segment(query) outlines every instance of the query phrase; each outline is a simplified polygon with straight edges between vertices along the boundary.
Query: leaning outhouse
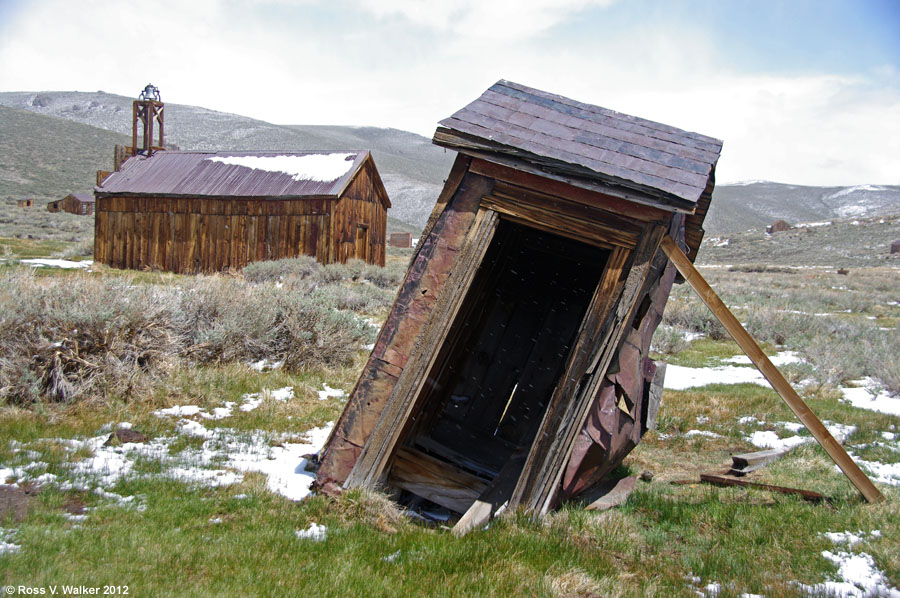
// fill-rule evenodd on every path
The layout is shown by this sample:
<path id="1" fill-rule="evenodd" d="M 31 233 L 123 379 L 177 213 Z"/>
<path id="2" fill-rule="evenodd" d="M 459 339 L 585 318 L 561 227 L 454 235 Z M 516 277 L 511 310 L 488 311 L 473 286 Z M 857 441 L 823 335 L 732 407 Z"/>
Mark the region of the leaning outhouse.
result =
<path id="1" fill-rule="evenodd" d="M 468 518 L 489 515 L 503 504 L 541 514 L 593 484 L 616 467 L 655 422 L 664 367 L 648 358 L 650 341 L 677 273 L 660 248 L 663 235 L 670 235 L 693 261 L 703 235 L 702 224 L 711 199 L 721 142 L 715 139 L 500 80 L 476 100 L 439 124 L 433 142 L 459 153 L 416 249 L 404 282 L 362 374 L 321 456 L 316 485 L 327 493 L 360 486 L 382 487 L 398 496 L 424 498 Z"/>

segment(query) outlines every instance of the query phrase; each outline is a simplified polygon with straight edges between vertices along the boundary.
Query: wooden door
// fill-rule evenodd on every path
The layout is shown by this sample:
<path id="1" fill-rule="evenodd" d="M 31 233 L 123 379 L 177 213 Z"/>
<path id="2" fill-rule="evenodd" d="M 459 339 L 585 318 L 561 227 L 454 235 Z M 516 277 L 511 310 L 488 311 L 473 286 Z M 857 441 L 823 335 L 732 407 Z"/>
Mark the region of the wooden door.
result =
<path id="1" fill-rule="evenodd" d="M 368 226 L 364 225 L 357 225 L 356 233 L 355 256 L 357 258 L 368 262 L 368 249 L 369 245 L 368 240 Z"/>

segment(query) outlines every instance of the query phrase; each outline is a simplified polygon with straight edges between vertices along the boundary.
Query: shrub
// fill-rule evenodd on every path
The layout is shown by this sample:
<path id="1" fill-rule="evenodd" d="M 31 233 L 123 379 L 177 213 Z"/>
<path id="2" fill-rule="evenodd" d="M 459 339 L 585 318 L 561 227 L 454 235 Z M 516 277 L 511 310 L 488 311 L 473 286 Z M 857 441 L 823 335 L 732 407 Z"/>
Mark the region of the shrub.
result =
<path id="1" fill-rule="evenodd" d="M 134 285 L 128 278 L 91 276 L 83 273 L 56 277 L 40 277 L 19 269 L 6 271 L 0 280 L 0 400 L 26 405 L 41 400 L 68 402 L 90 397 L 117 396 L 125 398 L 148 390 L 173 366 L 187 360 L 200 363 L 259 360 L 264 357 L 284 361 L 287 368 L 344 364 L 361 345 L 372 342 L 375 331 L 353 313 L 336 309 L 332 300 L 317 294 L 302 294 L 270 285 L 248 286 L 234 279 L 217 276 L 191 278 L 184 286 Z"/>
<path id="2" fill-rule="evenodd" d="M 244 267 L 242 271 L 244 277 L 247 281 L 256 283 L 267 282 L 276 282 L 288 277 L 305 278 L 310 277 L 317 278 L 323 267 L 314 257 L 308 256 L 298 256 L 300 257 L 269 261 L 253 262 Z"/>
<path id="3" fill-rule="evenodd" d="M 685 333 L 673 326 L 661 325 L 656 330 L 651 342 L 651 350 L 664 355 L 674 355 L 687 348 L 690 344 L 686 337 Z"/>

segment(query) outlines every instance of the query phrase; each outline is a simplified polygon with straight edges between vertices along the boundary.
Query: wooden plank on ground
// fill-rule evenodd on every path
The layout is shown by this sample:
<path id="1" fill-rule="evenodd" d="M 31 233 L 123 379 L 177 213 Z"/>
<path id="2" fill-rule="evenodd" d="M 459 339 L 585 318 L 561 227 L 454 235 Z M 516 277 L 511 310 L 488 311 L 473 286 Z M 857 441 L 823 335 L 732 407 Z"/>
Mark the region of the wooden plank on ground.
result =
<path id="1" fill-rule="evenodd" d="M 469 508 L 453 528 L 452 533 L 456 536 L 462 536 L 470 531 L 486 524 L 498 511 L 503 505 L 507 504 L 510 497 L 515 487 L 525 461 L 525 454 L 512 456 L 490 484 L 478 498 Z"/>
<path id="2" fill-rule="evenodd" d="M 448 463 L 414 450 L 402 447 L 395 452 L 388 478 L 390 485 L 406 490 L 456 512 L 465 512 L 476 498 L 487 488 L 488 482 L 478 477 L 463 471 Z"/>
<path id="3" fill-rule="evenodd" d="M 671 237 L 666 236 L 661 245 L 667 256 L 742 349 L 827 453 L 864 497 L 871 503 L 878 502 L 885 498 L 805 403 L 704 279 Z"/>
<path id="4" fill-rule="evenodd" d="M 819 493 L 809 490 L 799 489 L 767 484 L 757 483 L 715 474 L 700 474 L 701 481 L 716 485 L 729 487 L 730 486 L 749 487 L 772 491 L 784 494 L 794 495 L 798 495 L 806 500 L 814 502 L 820 502 L 826 500 L 825 496 Z"/>

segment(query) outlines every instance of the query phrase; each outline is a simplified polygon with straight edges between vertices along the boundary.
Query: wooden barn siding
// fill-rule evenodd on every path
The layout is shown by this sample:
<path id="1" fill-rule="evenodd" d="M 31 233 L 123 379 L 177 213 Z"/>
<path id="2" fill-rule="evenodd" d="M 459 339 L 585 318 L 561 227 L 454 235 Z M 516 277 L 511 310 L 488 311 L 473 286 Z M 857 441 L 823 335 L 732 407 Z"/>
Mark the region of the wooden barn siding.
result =
<path id="1" fill-rule="evenodd" d="M 352 258 L 365 259 L 368 263 L 384 266 L 385 262 L 386 228 L 387 209 L 375 180 L 374 167 L 369 159 L 363 165 L 356 177 L 351 182 L 334 208 L 333 224 L 334 228 L 334 253 L 336 260 L 343 263 Z M 368 227 L 368 255 L 357 255 L 356 248 L 357 225 L 364 225 Z"/>
<path id="2" fill-rule="evenodd" d="M 302 254 L 315 255 L 320 262 L 328 264 L 330 199 L 275 200 L 267 199 L 217 199 L 138 197 L 99 197 L 96 203 L 95 234 L 95 260 L 113 267 L 135 269 L 149 268 L 181 273 L 210 272 L 241 268 L 250 262 L 295 257 Z"/>

